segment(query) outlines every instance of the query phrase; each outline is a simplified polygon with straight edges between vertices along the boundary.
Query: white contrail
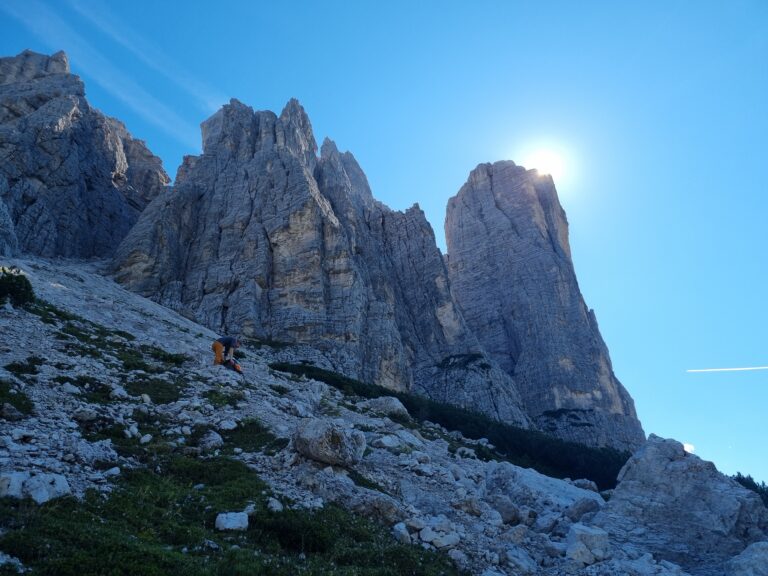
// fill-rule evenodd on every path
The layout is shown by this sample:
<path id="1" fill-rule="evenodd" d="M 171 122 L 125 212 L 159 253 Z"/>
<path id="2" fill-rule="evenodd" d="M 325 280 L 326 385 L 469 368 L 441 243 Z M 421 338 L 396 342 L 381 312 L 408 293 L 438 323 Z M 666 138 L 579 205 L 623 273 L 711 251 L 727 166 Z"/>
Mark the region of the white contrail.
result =
<path id="1" fill-rule="evenodd" d="M 768 366 L 758 366 L 754 367 L 747 367 L 725 368 L 694 369 L 685 370 L 689 373 L 706 372 L 718 372 L 741 371 L 768 370 Z"/>

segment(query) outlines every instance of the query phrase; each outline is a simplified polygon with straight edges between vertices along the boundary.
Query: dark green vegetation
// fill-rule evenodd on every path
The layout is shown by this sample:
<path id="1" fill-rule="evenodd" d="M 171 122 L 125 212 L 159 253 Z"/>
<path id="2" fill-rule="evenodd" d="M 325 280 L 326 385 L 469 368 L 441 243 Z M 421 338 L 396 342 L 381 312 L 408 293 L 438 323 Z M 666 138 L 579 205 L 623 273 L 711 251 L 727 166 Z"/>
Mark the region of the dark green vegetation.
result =
<path id="1" fill-rule="evenodd" d="M 130 394 L 136 396 L 147 394 L 154 403 L 159 404 L 165 404 L 177 401 L 180 397 L 181 393 L 185 386 L 185 383 L 181 377 L 171 381 L 165 379 L 149 377 L 134 377 L 134 379 L 124 383 L 125 390 Z"/>
<path id="2" fill-rule="evenodd" d="M 91 376 L 78 375 L 74 377 L 66 376 L 56 376 L 53 381 L 60 384 L 68 383 L 82 390 L 84 399 L 91 403 L 104 404 L 111 402 L 113 400 L 111 396 L 112 389 L 106 384 Z"/>
<path id="3" fill-rule="evenodd" d="M 12 383 L 5 380 L 0 380 L 0 406 L 7 403 L 14 407 L 19 412 L 24 415 L 30 414 L 33 409 L 33 403 L 29 397 L 21 391 L 12 392 Z"/>
<path id="4" fill-rule="evenodd" d="M 225 452 L 229 452 L 235 448 L 239 448 L 249 452 L 260 450 L 268 454 L 274 454 L 286 447 L 289 441 L 285 439 L 276 438 L 263 424 L 256 419 L 250 419 L 242 422 L 233 430 L 219 432 L 225 443 Z"/>
<path id="5" fill-rule="evenodd" d="M 220 389 L 206 391 L 203 395 L 215 408 L 220 408 L 228 405 L 234 407 L 242 400 L 246 397 L 243 392 L 238 390 L 234 391 L 228 391 Z"/>
<path id="6" fill-rule="evenodd" d="M 0 499 L 0 550 L 20 559 L 32 574 L 66 576 L 183 574 L 190 576 L 258 574 L 288 576 L 293 574 L 384 576 L 415 575 L 433 576 L 458 574 L 445 557 L 413 546 L 397 545 L 386 529 L 332 505 L 313 512 L 289 509 L 276 513 L 266 509 L 267 486 L 243 464 L 226 458 L 201 460 L 178 456 L 157 460 L 150 469 L 126 470 L 113 493 L 106 499 L 91 491 L 81 503 L 71 498 L 55 500 L 39 507 L 26 500 Z M 254 507 L 247 532 L 220 532 L 213 529 L 217 512 L 242 510 L 251 503 Z M 13 568 L 5 568 L 0 573 L 13 574 Z"/>
<path id="7" fill-rule="evenodd" d="M 755 492 L 760 496 L 764 504 L 768 507 L 768 485 L 764 482 L 759 483 L 754 480 L 751 475 L 743 475 L 739 472 L 732 478 L 746 488 Z"/>
<path id="8" fill-rule="evenodd" d="M 22 377 L 31 375 L 35 375 L 39 373 L 39 366 L 43 365 L 45 362 L 42 358 L 32 355 L 34 356 L 29 356 L 25 362 L 14 361 L 4 366 L 6 370 L 18 377 Z"/>
<path id="9" fill-rule="evenodd" d="M 11 269 L 3 267 L 0 270 L 0 305 L 8 301 L 14 306 L 22 306 L 34 302 L 35 298 L 34 292 L 31 284 L 28 278 L 17 269 Z"/>
<path id="10" fill-rule="evenodd" d="M 594 481 L 602 491 L 615 487 L 618 473 L 630 454 L 607 448 L 599 449 L 561 440 L 536 431 L 527 430 L 495 421 L 478 413 L 411 394 L 392 390 L 358 381 L 336 373 L 305 364 L 274 363 L 270 365 L 271 369 L 305 376 L 327 383 L 346 394 L 370 398 L 385 396 L 393 396 L 399 399 L 407 409 L 413 419 L 420 421 L 429 421 L 439 424 L 447 429 L 460 431 L 465 437 L 476 439 L 486 437 L 495 447 L 495 453 L 481 447 L 475 448 L 480 457 L 505 459 L 520 466 L 533 468 L 542 473 L 556 478 L 587 478 Z"/>

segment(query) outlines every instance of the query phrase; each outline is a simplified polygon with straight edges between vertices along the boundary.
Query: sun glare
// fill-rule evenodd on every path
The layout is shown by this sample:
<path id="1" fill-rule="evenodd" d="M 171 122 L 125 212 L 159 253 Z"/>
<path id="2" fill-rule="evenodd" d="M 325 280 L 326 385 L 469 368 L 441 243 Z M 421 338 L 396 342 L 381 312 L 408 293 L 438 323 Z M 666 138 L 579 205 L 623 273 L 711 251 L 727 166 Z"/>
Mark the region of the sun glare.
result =
<path id="1" fill-rule="evenodd" d="M 542 175 L 547 174 L 553 177 L 556 184 L 561 183 L 566 173 L 566 165 L 564 155 L 559 151 L 553 148 L 539 148 L 530 152 L 522 158 L 521 165 L 528 169 L 535 169 Z"/>

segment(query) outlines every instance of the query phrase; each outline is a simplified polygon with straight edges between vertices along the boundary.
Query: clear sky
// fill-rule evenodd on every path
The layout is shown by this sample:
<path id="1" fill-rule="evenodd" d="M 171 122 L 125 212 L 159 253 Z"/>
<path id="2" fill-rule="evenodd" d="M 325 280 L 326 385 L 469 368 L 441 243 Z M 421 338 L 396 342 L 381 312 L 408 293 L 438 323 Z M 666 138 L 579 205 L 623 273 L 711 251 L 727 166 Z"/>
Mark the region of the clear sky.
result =
<path id="1" fill-rule="evenodd" d="M 768 195 L 768 4 L 765 0 L 681 1 L 385 1 L 259 2 L 246 0 L 97 2 L 88 0 L 0 0 L 0 55 L 14 55 L 26 48 L 42 52 L 68 51 L 73 72 L 83 76 L 90 104 L 120 119 L 160 157 L 172 177 L 183 155 L 199 153 L 199 124 L 232 96 L 257 109 L 281 110 L 288 98 L 297 97 L 309 113 L 318 141 L 327 135 L 358 158 L 378 199 L 399 210 L 419 201 L 443 246 L 444 206 L 478 163 L 509 159 L 521 163 L 535 149 L 560 150 L 565 168 L 556 182 L 571 225 L 571 242 L 576 269 L 587 304 L 595 310 L 617 374 L 633 396 L 646 431 L 694 444 L 696 453 L 729 474 L 739 471 L 768 482 L 767 446 L 768 372 L 686 373 L 689 368 L 768 366 L 768 326 L 766 250 Z"/>

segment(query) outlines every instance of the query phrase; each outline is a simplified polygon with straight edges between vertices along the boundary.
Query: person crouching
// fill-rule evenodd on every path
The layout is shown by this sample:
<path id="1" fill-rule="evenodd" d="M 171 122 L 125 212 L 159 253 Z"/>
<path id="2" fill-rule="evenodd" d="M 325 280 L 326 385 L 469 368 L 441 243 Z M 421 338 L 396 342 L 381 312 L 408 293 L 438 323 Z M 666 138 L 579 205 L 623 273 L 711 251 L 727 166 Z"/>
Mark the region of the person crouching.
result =
<path id="1" fill-rule="evenodd" d="M 224 336 L 214 341 L 212 345 L 212 349 L 214 353 L 214 365 L 228 364 L 232 362 L 235 350 L 241 345 L 237 338 L 229 336 Z"/>

